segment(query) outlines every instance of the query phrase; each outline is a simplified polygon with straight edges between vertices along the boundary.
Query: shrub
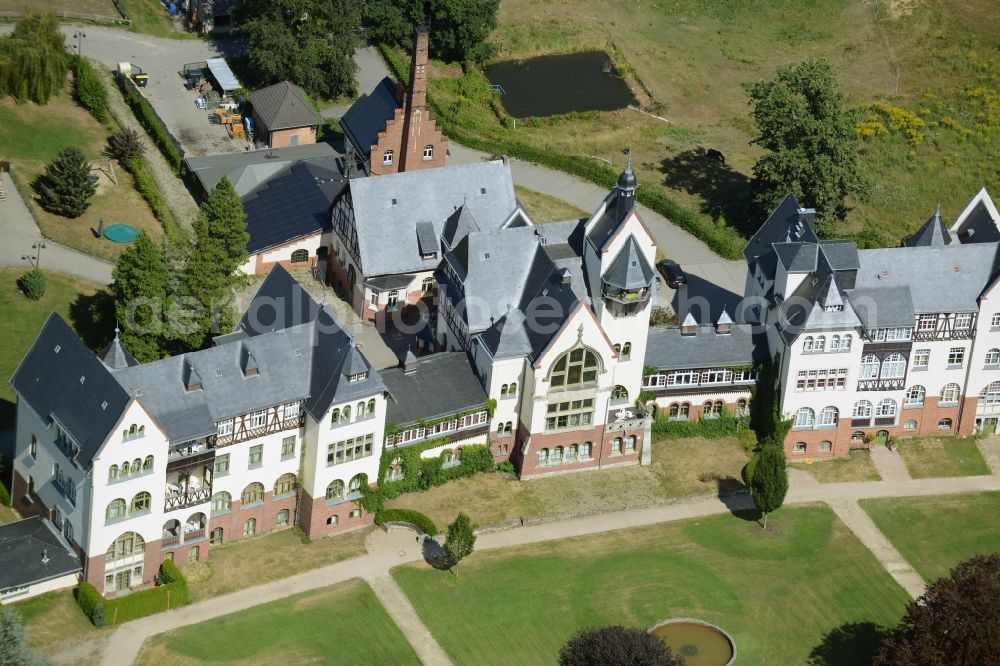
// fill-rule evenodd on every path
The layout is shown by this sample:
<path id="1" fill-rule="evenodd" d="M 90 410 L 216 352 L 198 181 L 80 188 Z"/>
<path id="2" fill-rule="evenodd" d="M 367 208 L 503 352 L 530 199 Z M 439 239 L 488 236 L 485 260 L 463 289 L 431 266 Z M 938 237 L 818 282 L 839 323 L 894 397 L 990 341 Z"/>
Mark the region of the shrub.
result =
<path id="1" fill-rule="evenodd" d="M 88 60 L 81 58 L 75 58 L 75 92 L 78 102 L 94 116 L 101 123 L 107 122 L 108 116 L 108 98 L 107 91 L 99 73 Z"/>
<path id="2" fill-rule="evenodd" d="M 188 590 L 186 580 L 176 564 L 167 559 L 162 565 L 156 577 L 157 586 L 113 599 L 104 599 L 94 586 L 87 582 L 81 583 L 76 592 L 77 603 L 95 626 L 102 626 L 106 624 L 118 624 L 161 612 L 188 603 Z"/>
<path id="3" fill-rule="evenodd" d="M 497 465 L 497 470 L 502 473 L 511 475 L 517 477 L 517 470 L 514 464 L 509 460 L 505 460 Z"/>
<path id="4" fill-rule="evenodd" d="M 142 142 L 139 133 L 134 129 L 130 127 L 126 127 L 119 132 L 111 135 L 108 139 L 104 154 L 109 157 L 116 159 L 123 164 L 130 159 L 143 157 L 145 150 L 145 146 Z"/>
<path id="5" fill-rule="evenodd" d="M 659 417 L 652 423 L 652 432 L 657 435 L 673 438 L 703 437 L 709 439 L 713 439 L 722 437 L 737 436 L 749 429 L 749 417 L 736 417 L 724 414 L 716 418 L 709 419 L 703 418 L 697 421 L 672 421 L 664 417 Z"/>
<path id="6" fill-rule="evenodd" d="M 376 522 L 381 525 L 390 522 L 404 522 L 409 523 L 417 527 L 427 534 L 432 536 L 438 534 L 439 531 L 432 519 L 424 514 L 414 510 L 397 508 L 398 509 L 383 509 L 376 517 Z"/>
<path id="7" fill-rule="evenodd" d="M 495 469 L 495 465 L 491 451 L 487 445 L 466 445 L 461 447 L 460 460 L 458 465 L 444 468 L 442 457 L 420 458 L 421 451 L 441 446 L 443 440 L 432 440 L 423 444 L 401 448 L 387 449 L 383 453 L 380 465 L 378 493 L 382 498 L 391 499 L 403 493 L 425 490 L 431 487 L 442 485 L 448 481 Z M 404 479 L 395 481 L 386 480 L 386 473 L 389 465 L 398 457 L 402 462 Z"/>
<path id="8" fill-rule="evenodd" d="M 165 232 L 170 239 L 178 239 L 182 234 L 155 181 L 149 172 L 144 161 L 137 155 L 123 162 L 124 167 L 132 174 L 136 189 L 144 198 L 157 220 L 161 222 Z"/>
<path id="9" fill-rule="evenodd" d="M 640 629 L 617 626 L 610 626 L 597 629 L 581 629 L 562 648 L 559 655 L 559 666 L 596 666 L 606 664 L 615 664 L 621 666 L 681 666 L 685 663 L 682 658 L 674 656 L 670 648 L 658 637 Z"/>
<path id="10" fill-rule="evenodd" d="M 103 626 L 105 622 L 104 613 L 105 600 L 97 589 L 90 583 L 85 581 L 78 586 L 75 592 L 75 598 L 78 605 L 94 626 L 99 627 Z"/>
<path id="11" fill-rule="evenodd" d="M 19 285 L 22 291 L 29 299 L 38 300 L 44 296 L 47 286 L 47 278 L 45 274 L 38 269 L 36 268 L 30 270 L 21 277 L 19 281 Z"/>

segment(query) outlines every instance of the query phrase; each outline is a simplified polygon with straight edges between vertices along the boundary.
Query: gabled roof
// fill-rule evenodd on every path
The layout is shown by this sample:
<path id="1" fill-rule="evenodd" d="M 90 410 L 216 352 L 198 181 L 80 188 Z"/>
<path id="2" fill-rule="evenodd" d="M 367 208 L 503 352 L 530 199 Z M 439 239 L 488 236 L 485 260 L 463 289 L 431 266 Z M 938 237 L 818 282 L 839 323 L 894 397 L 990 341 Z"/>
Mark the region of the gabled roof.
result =
<path id="1" fill-rule="evenodd" d="M 311 322 L 317 317 L 320 307 L 287 271 L 280 264 L 276 264 L 263 281 L 237 326 L 234 333 L 241 332 L 245 335 L 238 337 L 254 336 Z M 225 342 L 236 337 L 233 333 L 219 337 L 215 340 Z"/>
<path id="2" fill-rule="evenodd" d="M 331 171 L 339 171 L 338 160 L 342 157 L 328 142 L 244 152 L 224 153 L 216 155 L 185 157 L 185 163 L 198 179 L 205 193 L 210 192 L 224 176 L 228 178 L 239 195 L 243 197 L 275 175 L 290 167 L 294 163 L 305 161 L 313 162 Z"/>
<path id="3" fill-rule="evenodd" d="M 797 242 L 780 242 L 773 245 L 774 250 L 780 263 L 788 273 L 808 273 L 816 270 L 819 250 L 819 245 L 815 243 Z"/>
<path id="4" fill-rule="evenodd" d="M 816 243 L 818 239 L 812 227 L 812 222 L 815 212 L 808 209 L 801 209 L 796 198 L 793 194 L 789 194 L 774 210 L 748 243 L 743 252 L 746 261 L 750 262 L 760 256 L 769 252 L 775 243 L 803 241 L 801 242 Z"/>
<path id="5" fill-rule="evenodd" d="M 32 585 L 78 572 L 82 569 L 79 557 L 48 519 L 38 516 L 0 525 L 0 590 Z"/>
<path id="6" fill-rule="evenodd" d="M 903 245 L 907 247 L 929 246 L 934 247 L 942 247 L 958 243 L 957 239 L 954 239 L 945 226 L 940 213 L 940 206 L 934 215 L 916 232 L 905 240 Z"/>
<path id="7" fill-rule="evenodd" d="M 604 282 L 619 289 L 632 290 L 651 286 L 655 273 L 640 249 L 633 235 L 629 235 L 627 240 L 603 276 Z"/>
<path id="8" fill-rule="evenodd" d="M 402 101 L 397 84 L 390 77 L 385 77 L 370 94 L 362 94 L 341 118 L 340 125 L 354 146 L 366 159 L 370 158 L 370 147 L 378 143 L 378 133 L 385 130 L 388 121 L 395 117 L 396 110 L 402 108 Z"/>
<path id="9" fill-rule="evenodd" d="M 284 81 L 250 93 L 248 99 L 252 105 L 256 116 L 272 131 L 277 130 L 314 126 L 322 123 L 322 119 L 311 106 L 305 93 L 299 86 L 287 81 Z"/>
<path id="10" fill-rule="evenodd" d="M 986 188 L 982 187 L 958 216 L 950 229 L 951 233 L 963 243 L 995 242 L 1000 240 L 1000 214 Z"/>
<path id="11" fill-rule="evenodd" d="M 484 404 L 487 396 L 465 352 L 443 352 L 421 357 L 408 364 L 405 370 L 399 366 L 382 370 L 382 376 L 391 398 L 387 406 L 386 423 L 401 425 L 412 423 L 418 419 L 431 419 L 474 408 Z"/>
<path id="12" fill-rule="evenodd" d="M 243 203 L 247 216 L 246 222 L 249 235 L 248 252 L 252 255 L 273 247 L 317 233 L 332 226 L 330 212 L 333 204 L 347 186 L 347 182 L 339 172 L 312 162 L 295 163 L 270 177 L 265 183 L 243 198 Z"/>
<path id="13" fill-rule="evenodd" d="M 856 243 L 852 241 L 838 240 L 832 240 L 830 241 L 820 241 L 820 247 L 831 268 L 835 271 L 857 270 L 861 266 Z"/>
<path id="14" fill-rule="evenodd" d="M 47 426 L 56 421 L 81 448 L 76 458 L 86 469 L 130 404 L 130 396 L 115 380 L 107 366 L 85 346 L 76 334 L 57 313 L 52 313 L 46 321 L 33 344 L 10 381 L 13 389 Z"/>
<path id="15" fill-rule="evenodd" d="M 453 248 L 464 238 L 471 232 L 482 230 L 476 222 L 474 217 L 467 206 L 461 205 L 446 219 L 441 236 L 447 248 Z"/>
<path id="16" fill-rule="evenodd" d="M 441 258 L 422 259 L 416 232 L 417 223 L 429 222 L 433 225 L 435 236 L 440 239 L 446 223 L 459 206 L 467 207 L 481 229 L 488 230 L 500 228 L 516 206 L 510 165 L 496 160 L 350 180 L 353 215 L 358 239 L 361 268 L 365 277 L 436 269 Z"/>
<path id="17" fill-rule="evenodd" d="M 698 326 L 695 335 L 682 335 L 680 327 L 650 327 L 648 334 L 644 365 L 661 369 L 684 369 L 743 366 L 752 364 L 755 359 L 755 348 L 766 349 L 766 344 L 755 345 L 751 325 L 733 324 L 729 334 L 718 334 L 711 325 Z M 684 325 L 697 325 L 692 319 L 690 324 L 685 320 Z"/>

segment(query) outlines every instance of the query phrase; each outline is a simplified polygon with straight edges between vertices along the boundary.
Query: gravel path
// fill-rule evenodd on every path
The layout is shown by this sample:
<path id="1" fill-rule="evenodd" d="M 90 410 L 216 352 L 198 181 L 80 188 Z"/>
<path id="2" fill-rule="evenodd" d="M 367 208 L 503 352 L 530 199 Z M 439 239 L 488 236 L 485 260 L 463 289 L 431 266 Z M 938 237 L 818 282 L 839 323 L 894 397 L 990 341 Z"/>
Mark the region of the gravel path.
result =
<path id="1" fill-rule="evenodd" d="M 145 159 L 152 175 L 165 199 L 167 206 L 182 227 L 187 231 L 191 230 L 192 222 L 198 211 L 198 206 L 182 181 L 175 175 L 163 156 L 149 137 L 145 129 L 139 122 L 123 98 L 122 94 L 113 80 L 110 72 L 101 66 L 97 68 L 102 74 L 103 80 L 108 91 L 109 110 L 120 126 L 134 128 L 144 139 L 146 146 Z"/>

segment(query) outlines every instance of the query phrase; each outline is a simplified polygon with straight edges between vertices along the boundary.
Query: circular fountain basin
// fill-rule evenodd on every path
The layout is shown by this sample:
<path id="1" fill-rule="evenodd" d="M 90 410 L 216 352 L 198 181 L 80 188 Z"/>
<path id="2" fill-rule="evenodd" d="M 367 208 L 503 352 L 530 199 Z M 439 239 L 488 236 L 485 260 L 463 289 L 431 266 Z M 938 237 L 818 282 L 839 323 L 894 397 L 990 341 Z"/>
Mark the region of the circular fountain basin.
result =
<path id="1" fill-rule="evenodd" d="M 683 657 L 687 666 L 728 666 L 735 661 L 736 653 L 735 644 L 727 633 L 717 626 L 698 620 L 685 618 L 664 621 L 654 626 L 649 631 L 663 640 L 671 649 L 673 653 Z"/>

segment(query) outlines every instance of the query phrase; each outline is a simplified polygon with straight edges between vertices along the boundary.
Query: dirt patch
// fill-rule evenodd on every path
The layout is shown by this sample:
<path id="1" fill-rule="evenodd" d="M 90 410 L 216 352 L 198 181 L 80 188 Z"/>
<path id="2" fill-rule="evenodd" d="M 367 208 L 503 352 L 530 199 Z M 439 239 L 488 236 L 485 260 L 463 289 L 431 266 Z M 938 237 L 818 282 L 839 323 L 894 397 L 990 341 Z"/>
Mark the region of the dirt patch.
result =
<path id="1" fill-rule="evenodd" d="M 885 11 L 889 18 L 895 19 L 912 14 L 918 5 L 918 0 L 885 0 L 881 3 Z M 876 0 L 877 5 L 879 0 Z"/>

